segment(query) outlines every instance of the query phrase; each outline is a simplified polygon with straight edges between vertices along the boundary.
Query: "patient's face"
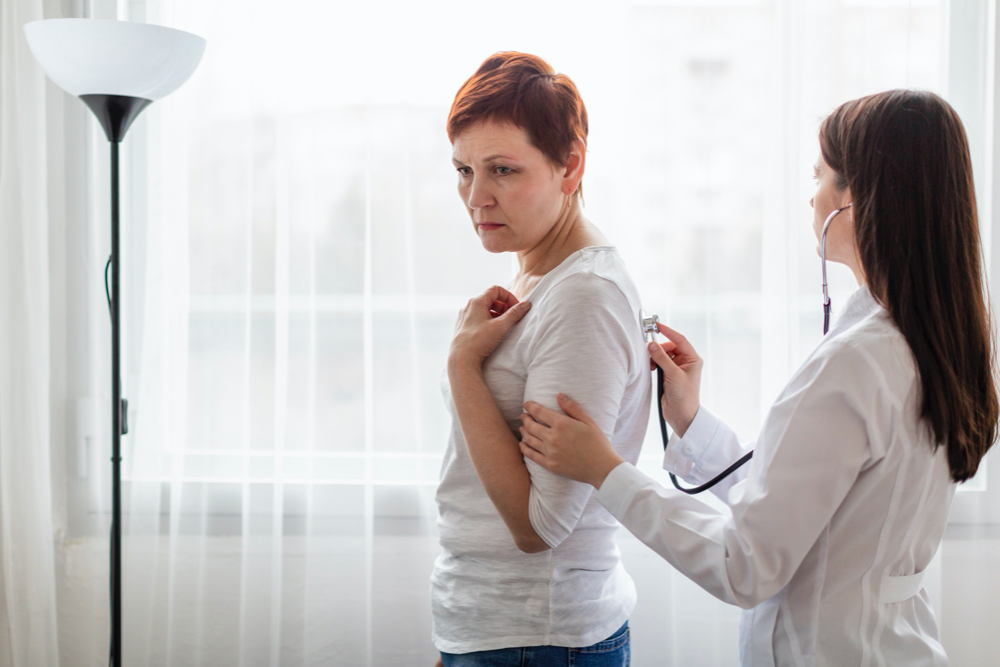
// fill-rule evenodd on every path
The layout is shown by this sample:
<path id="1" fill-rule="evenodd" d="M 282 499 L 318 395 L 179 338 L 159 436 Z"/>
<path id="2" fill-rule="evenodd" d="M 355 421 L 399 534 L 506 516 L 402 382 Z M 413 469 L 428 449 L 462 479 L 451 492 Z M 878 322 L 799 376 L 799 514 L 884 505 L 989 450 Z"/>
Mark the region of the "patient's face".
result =
<path id="1" fill-rule="evenodd" d="M 568 197 L 562 191 L 561 170 L 530 142 L 524 129 L 506 123 L 482 122 L 465 129 L 453 142 L 453 161 L 458 173 L 458 189 L 482 244 L 490 252 L 528 251 L 535 247 L 552 228 L 563 211 Z"/>

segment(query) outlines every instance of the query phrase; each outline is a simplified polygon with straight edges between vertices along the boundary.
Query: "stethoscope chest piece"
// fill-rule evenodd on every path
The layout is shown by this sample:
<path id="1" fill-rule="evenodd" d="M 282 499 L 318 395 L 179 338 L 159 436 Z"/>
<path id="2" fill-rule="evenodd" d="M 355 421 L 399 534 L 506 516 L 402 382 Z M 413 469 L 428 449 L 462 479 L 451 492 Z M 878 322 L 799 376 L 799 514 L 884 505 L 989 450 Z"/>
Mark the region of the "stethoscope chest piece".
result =
<path id="1" fill-rule="evenodd" d="M 639 314 L 643 335 L 646 342 L 653 342 L 658 331 L 659 318 L 655 313 L 650 316 L 647 316 L 644 310 L 640 309 Z"/>
<path id="2" fill-rule="evenodd" d="M 670 478 L 675 488 L 690 495 L 703 492 L 711 488 L 723 479 L 728 476 L 751 459 L 754 452 L 750 451 L 723 472 L 705 484 L 692 488 L 682 487 L 674 473 L 670 473 Z M 669 438 L 666 421 L 663 412 L 664 380 L 663 368 L 656 366 L 656 386 L 657 408 L 662 442 L 664 450 L 668 448 Z M 658 329 L 659 317 L 655 314 L 647 316 L 644 310 L 640 309 L 639 314 L 643 336 L 647 342 L 654 342 Z"/>

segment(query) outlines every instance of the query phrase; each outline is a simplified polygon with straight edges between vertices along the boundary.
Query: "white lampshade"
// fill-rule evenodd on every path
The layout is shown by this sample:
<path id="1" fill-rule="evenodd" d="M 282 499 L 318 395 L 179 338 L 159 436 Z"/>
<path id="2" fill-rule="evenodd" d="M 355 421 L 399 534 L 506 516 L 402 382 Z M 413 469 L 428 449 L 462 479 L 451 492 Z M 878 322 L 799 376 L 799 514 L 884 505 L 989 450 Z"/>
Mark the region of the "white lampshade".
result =
<path id="1" fill-rule="evenodd" d="M 112 20 L 90 19 L 49 19 L 26 23 L 24 30 L 31 51 L 46 73 L 56 84 L 73 95 L 120 95 L 155 101 L 173 92 L 187 80 L 198 66 L 206 45 L 204 38 L 183 31 L 154 25 Z"/>

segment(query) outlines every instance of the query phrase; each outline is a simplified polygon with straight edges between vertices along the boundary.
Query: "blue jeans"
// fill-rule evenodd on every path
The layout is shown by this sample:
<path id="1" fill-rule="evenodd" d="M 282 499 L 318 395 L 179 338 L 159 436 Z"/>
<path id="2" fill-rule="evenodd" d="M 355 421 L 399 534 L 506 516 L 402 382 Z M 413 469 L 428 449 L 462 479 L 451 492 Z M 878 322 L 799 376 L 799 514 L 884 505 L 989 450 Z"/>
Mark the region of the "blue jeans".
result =
<path id="1" fill-rule="evenodd" d="M 441 653 L 444 667 L 628 667 L 630 663 L 630 634 L 627 622 L 609 638 L 587 647 L 573 648 L 550 646 L 519 647 L 459 654 Z"/>

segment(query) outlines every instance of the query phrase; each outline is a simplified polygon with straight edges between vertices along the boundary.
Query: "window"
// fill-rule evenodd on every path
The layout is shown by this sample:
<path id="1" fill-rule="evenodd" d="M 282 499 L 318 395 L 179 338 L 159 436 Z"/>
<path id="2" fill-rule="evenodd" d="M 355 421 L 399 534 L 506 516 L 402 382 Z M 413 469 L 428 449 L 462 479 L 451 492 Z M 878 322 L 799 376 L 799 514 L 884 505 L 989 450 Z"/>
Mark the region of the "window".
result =
<path id="1" fill-rule="evenodd" d="M 821 335 L 820 275 L 809 209 L 819 121 L 841 101 L 895 86 L 940 91 L 960 110 L 971 138 L 986 247 L 992 242 L 994 16 L 991 2 L 816 0 L 669 1 L 545 3 L 455 6 L 442 0 L 356 3 L 164 0 L 131 0 L 127 17 L 192 30 L 210 41 L 204 61 L 188 85 L 144 113 L 126 140 L 126 397 L 131 398 L 133 430 L 126 440 L 130 536 L 166 535 L 171 555 L 154 565 L 179 581 L 177 601 L 215 578 L 237 599 L 206 597 L 203 614 L 239 610 L 241 655 L 328 657 L 336 644 L 357 664 L 402 664 L 427 652 L 426 574 L 436 551 L 433 493 L 450 423 L 438 391 L 455 314 L 468 297 L 511 276 L 511 257 L 489 255 L 479 246 L 457 196 L 444 124 L 453 93 L 487 55 L 506 48 L 537 53 L 577 82 L 590 114 L 585 213 L 621 248 L 649 310 L 687 335 L 707 360 L 702 400 L 748 438 L 757 432 L 764 411 Z M 648 593 L 634 621 L 670 628 L 634 648 L 638 664 L 666 654 L 683 665 L 692 646 L 703 652 L 705 632 L 718 631 L 718 664 L 735 655 L 735 614 L 664 570 L 623 534 L 626 565 Z M 956 498 L 956 521 L 1000 521 L 1000 466 L 992 466 Z M 183 621 L 166 630 L 148 621 L 181 663 L 197 634 Z M 657 475 L 661 454 L 657 427 L 651 424 L 641 466 Z M 830 266 L 835 310 L 854 289 L 849 272 Z M 100 473 L 86 483 L 93 517 L 106 507 Z M 92 285 L 91 328 L 103 327 L 103 293 Z M 176 557 L 192 553 L 210 559 L 193 574 Z M 297 613 L 316 616 L 310 630 L 285 627 Z M 94 157 L 92 188 L 103 195 L 99 159 Z M 106 258 L 92 250 L 94 276 Z M 94 156 L 101 155 L 103 138 L 94 133 Z"/>

